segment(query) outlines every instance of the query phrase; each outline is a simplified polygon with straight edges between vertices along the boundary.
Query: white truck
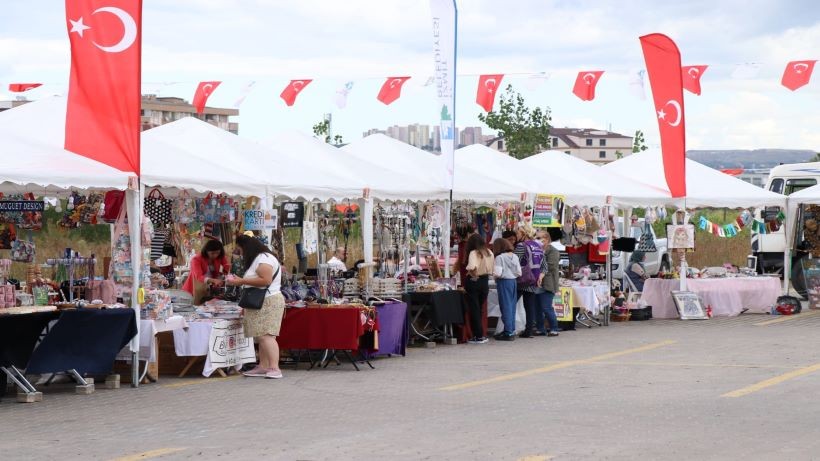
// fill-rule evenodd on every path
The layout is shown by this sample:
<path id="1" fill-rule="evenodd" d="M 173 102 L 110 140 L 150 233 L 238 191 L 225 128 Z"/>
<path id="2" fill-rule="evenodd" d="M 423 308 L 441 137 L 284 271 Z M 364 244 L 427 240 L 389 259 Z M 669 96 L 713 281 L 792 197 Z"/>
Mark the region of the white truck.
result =
<path id="1" fill-rule="evenodd" d="M 766 189 L 780 194 L 789 195 L 800 190 L 816 185 L 820 179 L 820 162 L 779 165 L 772 169 L 765 185 Z M 751 238 L 752 255 L 756 257 L 758 273 L 777 274 L 783 275 L 784 255 L 786 248 L 786 240 L 783 227 L 779 227 L 775 231 L 766 234 L 752 233 Z M 805 297 L 806 290 L 800 263 L 800 259 L 807 255 L 795 251 L 792 257 L 790 280 L 794 288 L 800 295 Z M 755 219 L 766 222 L 771 222 L 777 228 L 777 215 L 782 211 L 780 207 L 767 207 L 755 210 Z"/>
<path id="2" fill-rule="evenodd" d="M 655 232 L 653 227 L 649 226 L 658 252 L 646 253 L 646 258 L 644 264 L 647 274 L 651 276 L 655 276 L 661 271 L 668 272 L 671 267 L 671 261 L 668 252 L 667 239 L 658 237 Z M 621 252 L 613 251 L 612 256 L 612 262 L 613 280 L 621 280 L 623 277 L 623 256 Z M 629 236 L 639 240 L 646 229 L 643 218 L 639 218 L 637 225 L 630 227 L 630 234 Z M 623 218 L 618 218 L 618 227 L 622 226 Z M 632 253 L 626 253 L 627 262 Z"/>

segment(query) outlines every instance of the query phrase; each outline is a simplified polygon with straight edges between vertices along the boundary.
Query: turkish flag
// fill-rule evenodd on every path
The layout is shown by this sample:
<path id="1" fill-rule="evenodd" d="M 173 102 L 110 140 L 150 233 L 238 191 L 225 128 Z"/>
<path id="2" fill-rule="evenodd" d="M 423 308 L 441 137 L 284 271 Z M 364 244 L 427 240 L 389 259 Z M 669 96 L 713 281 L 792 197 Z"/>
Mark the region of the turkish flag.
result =
<path id="1" fill-rule="evenodd" d="M 781 82 L 783 86 L 793 91 L 809 83 L 816 60 L 807 60 L 805 61 L 792 61 L 788 63 L 784 71 Z"/>
<path id="2" fill-rule="evenodd" d="M 662 34 L 649 34 L 640 38 L 645 60 L 659 126 L 665 176 L 667 184 L 673 198 L 686 197 L 685 146 L 685 125 L 681 57 L 678 48 L 670 38 Z"/>
<path id="3" fill-rule="evenodd" d="M 573 93 L 583 101 L 592 101 L 595 97 L 595 89 L 598 82 L 604 71 L 581 71 L 577 75 L 573 90 Z"/>
<path id="4" fill-rule="evenodd" d="M 208 82 L 200 82 L 195 92 L 193 100 L 193 104 L 195 107 L 198 114 L 202 114 L 208 99 L 215 89 L 220 85 L 221 81 L 210 81 Z"/>
<path id="5" fill-rule="evenodd" d="M 382 86 L 377 96 L 377 99 L 386 105 L 390 104 L 401 97 L 401 93 L 402 85 L 411 77 L 388 77 L 384 84 Z"/>
<path id="6" fill-rule="evenodd" d="M 493 108 L 496 91 L 499 87 L 503 78 L 504 74 L 492 74 L 490 75 L 481 75 L 479 78 L 476 99 L 477 104 L 481 106 L 486 112 L 491 112 Z"/>
<path id="7" fill-rule="evenodd" d="M 66 18 L 71 50 L 71 66 L 65 129 L 65 149 L 101 162 L 123 171 L 140 173 L 140 142 L 141 68 L 141 22 L 142 0 L 65 0 Z"/>
<path id="8" fill-rule="evenodd" d="M 708 67 L 708 65 L 696 65 L 694 66 L 686 66 L 682 67 L 682 80 L 683 88 L 692 93 L 697 95 L 701 95 L 701 90 L 700 79 L 701 77 Z"/>
<path id="9" fill-rule="evenodd" d="M 286 87 L 279 96 L 286 102 L 287 106 L 292 106 L 295 102 L 296 98 L 301 91 L 313 80 L 310 79 L 304 79 L 300 80 L 291 80 L 287 87 Z"/>
<path id="10" fill-rule="evenodd" d="M 23 92 L 42 86 L 42 83 L 12 83 L 8 85 L 8 90 L 12 92 Z"/>

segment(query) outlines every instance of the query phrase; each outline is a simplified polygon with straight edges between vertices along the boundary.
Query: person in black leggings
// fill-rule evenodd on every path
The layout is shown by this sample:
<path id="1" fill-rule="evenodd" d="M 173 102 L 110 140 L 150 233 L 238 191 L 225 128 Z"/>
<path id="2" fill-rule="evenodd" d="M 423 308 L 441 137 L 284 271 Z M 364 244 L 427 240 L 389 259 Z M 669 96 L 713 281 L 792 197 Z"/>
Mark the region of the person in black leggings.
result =
<path id="1" fill-rule="evenodd" d="M 467 245 L 468 262 L 466 267 L 467 275 L 464 285 L 468 298 L 470 313 L 470 324 L 473 336 L 468 342 L 474 344 L 480 344 L 488 342 L 483 326 L 483 315 L 482 308 L 487 299 L 489 288 L 489 276 L 493 273 L 494 265 L 494 256 L 487 246 L 486 242 L 479 234 L 473 234 L 468 238 Z"/>

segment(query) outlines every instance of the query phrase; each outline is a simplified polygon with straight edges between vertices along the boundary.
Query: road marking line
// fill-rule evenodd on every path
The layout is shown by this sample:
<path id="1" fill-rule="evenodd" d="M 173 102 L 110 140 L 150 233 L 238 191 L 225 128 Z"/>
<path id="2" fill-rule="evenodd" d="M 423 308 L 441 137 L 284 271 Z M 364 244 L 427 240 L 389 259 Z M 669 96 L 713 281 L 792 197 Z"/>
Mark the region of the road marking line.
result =
<path id="1" fill-rule="evenodd" d="M 506 374 L 487 379 L 474 381 L 443 387 L 438 390 L 444 391 L 460 390 L 482 385 L 496 383 L 548 372 L 573 366 L 601 361 L 625 355 L 647 351 L 672 344 L 678 341 L 667 340 L 635 348 L 600 355 L 585 359 L 565 361 L 544 367 Z"/>
<path id="2" fill-rule="evenodd" d="M 554 458 L 550 455 L 530 455 L 532 456 L 527 456 L 519 458 L 518 461 L 548 461 Z"/>
<path id="3" fill-rule="evenodd" d="M 667 367 L 706 367 L 725 368 L 778 369 L 791 370 L 801 368 L 801 366 L 766 365 L 750 364 L 720 364 L 698 363 L 684 363 L 662 362 L 641 362 L 619 361 L 599 361 L 594 364 L 603 365 L 629 365 L 644 366 Z"/>
<path id="4" fill-rule="evenodd" d="M 783 316 L 779 318 L 756 323 L 752 324 L 755 326 L 765 326 L 802 318 L 814 316 L 820 314 L 820 311 L 814 311 L 788 316 Z"/>
<path id="5" fill-rule="evenodd" d="M 820 370 L 820 364 L 816 364 L 811 366 L 805 367 L 777 376 L 737 390 L 724 394 L 720 397 L 733 397 L 731 398 L 741 397 L 758 391 L 807 374 Z"/>
<path id="6" fill-rule="evenodd" d="M 132 455 L 116 458 L 111 461 L 135 461 L 153 458 L 175 453 L 186 450 L 186 448 L 163 448 L 144 452 Z"/>
<path id="7" fill-rule="evenodd" d="M 233 375 L 223 378 L 201 379 L 194 380 L 190 380 L 178 383 L 163 385 L 160 387 L 167 388 L 177 388 L 189 386 L 194 385 L 211 383 L 222 382 L 226 380 L 238 379 L 242 375 Z"/>

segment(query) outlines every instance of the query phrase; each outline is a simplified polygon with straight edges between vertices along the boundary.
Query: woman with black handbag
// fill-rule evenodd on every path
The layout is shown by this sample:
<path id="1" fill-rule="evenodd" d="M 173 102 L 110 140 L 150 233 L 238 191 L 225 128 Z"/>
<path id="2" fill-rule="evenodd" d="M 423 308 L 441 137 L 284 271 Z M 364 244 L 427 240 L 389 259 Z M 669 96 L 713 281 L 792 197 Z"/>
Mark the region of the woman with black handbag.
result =
<path id="1" fill-rule="evenodd" d="M 227 276 L 226 284 L 233 286 L 243 286 L 239 304 L 244 309 L 243 324 L 245 336 L 257 338 L 259 347 L 259 364 L 253 369 L 242 374 L 249 377 L 263 377 L 271 379 L 283 378 L 279 365 L 279 348 L 276 338 L 279 334 L 284 313 L 285 301 L 281 291 L 281 266 L 277 259 L 267 247 L 256 238 L 241 235 L 236 238 L 236 246 L 242 254 L 244 262 L 244 277 Z"/>

